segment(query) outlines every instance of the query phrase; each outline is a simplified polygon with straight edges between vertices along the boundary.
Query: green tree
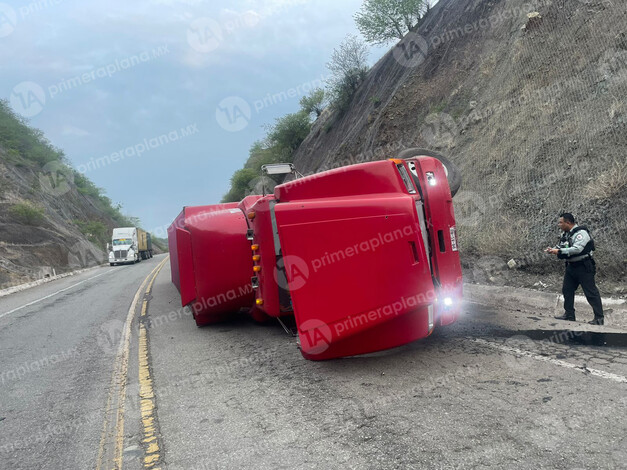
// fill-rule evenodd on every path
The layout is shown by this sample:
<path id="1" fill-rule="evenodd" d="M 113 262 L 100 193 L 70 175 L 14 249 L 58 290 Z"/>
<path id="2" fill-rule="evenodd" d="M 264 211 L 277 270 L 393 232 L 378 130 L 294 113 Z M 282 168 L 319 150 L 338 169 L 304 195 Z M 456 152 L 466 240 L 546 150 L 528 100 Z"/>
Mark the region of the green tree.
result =
<path id="1" fill-rule="evenodd" d="M 236 202 L 255 190 L 253 181 L 261 177 L 261 167 L 266 164 L 292 161 L 295 152 L 311 130 L 311 122 L 310 113 L 303 109 L 297 112 L 278 118 L 274 124 L 267 127 L 267 135 L 264 140 L 253 142 L 249 152 L 249 157 L 242 169 L 236 171 L 231 178 L 231 186 L 228 193 L 223 197 L 222 202 Z M 280 176 L 272 178 L 276 183 L 280 182 Z"/>
<path id="2" fill-rule="evenodd" d="M 302 109 L 310 115 L 315 113 L 316 117 L 319 117 L 324 109 L 326 101 L 326 95 L 324 90 L 320 88 L 316 88 L 309 95 L 301 97 L 300 104 Z"/>
<path id="3" fill-rule="evenodd" d="M 365 0 L 360 11 L 355 16 L 357 27 L 367 42 L 374 44 L 383 44 L 393 40 L 403 39 L 406 34 L 414 28 L 430 8 L 430 0 Z"/>
<path id="4" fill-rule="evenodd" d="M 244 168 L 248 168 L 256 170 L 261 168 L 265 164 L 277 163 L 279 162 L 277 153 L 270 143 L 268 143 L 266 138 L 266 141 L 257 141 L 253 143 L 249 151 L 249 157 L 244 166 Z"/>
<path id="5" fill-rule="evenodd" d="M 355 36 L 349 35 L 339 47 L 334 50 L 330 61 L 327 66 L 331 73 L 331 77 L 328 81 L 328 92 L 331 98 L 331 106 L 336 110 L 340 112 L 345 112 L 358 88 L 366 77 L 368 69 L 367 61 L 368 53 L 367 46 Z"/>
<path id="6" fill-rule="evenodd" d="M 293 152 L 295 152 L 311 130 L 311 124 L 310 113 L 302 110 L 295 113 L 289 114 L 277 119 L 274 125 L 269 130 L 267 138 L 272 145 L 278 147 L 278 151 L 283 150 L 289 155 L 290 162 Z"/>
<path id="7" fill-rule="evenodd" d="M 251 168 L 244 168 L 236 171 L 231 178 L 231 187 L 228 193 L 223 197 L 222 202 L 237 202 L 244 198 L 248 193 L 251 181 L 259 176 L 259 171 Z"/>

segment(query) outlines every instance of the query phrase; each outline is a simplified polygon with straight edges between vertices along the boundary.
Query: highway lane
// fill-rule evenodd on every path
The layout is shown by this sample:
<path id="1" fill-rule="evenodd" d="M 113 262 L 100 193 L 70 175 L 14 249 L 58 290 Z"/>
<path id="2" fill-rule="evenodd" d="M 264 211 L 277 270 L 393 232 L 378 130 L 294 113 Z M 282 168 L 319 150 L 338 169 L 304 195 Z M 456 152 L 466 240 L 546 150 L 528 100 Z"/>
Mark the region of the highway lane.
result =
<path id="1" fill-rule="evenodd" d="M 294 340 L 277 325 L 259 326 L 243 316 L 223 324 L 198 329 L 189 314 L 177 306 L 178 294 L 165 267 L 156 280 L 148 315 L 151 325 L 148 331 L 154 376 L 158 422 L 169 469 L 310 468 L 398 469 L 403 468 L 622 468 L 627 460 L 627 425 L 624 418 L 627 405 L 627 351 L 623 348 L 590 347 L 562 341 L 534 341 L 515 330 L 509 314 L 468 303 L 458 324 L 441 329 L 428 338 L 393 350 L 366 356 L 322 362 L 308 362 L 301 357 Z M 537 321 L 527 318 L 530 330 Z"/>
<path id="2" fill-rule="evenodd" d="M 170 281 L 169 262 L 153 276 L 161 257 L 133 266 L 102 268 L 0 299 L 0 319 L 0 468 L 86 469 L 91 468 L 160 469 L 317 468 L 623 468 L 627 457 L 627 425 L 624 419 L 627 402 L 627 354 L 626 348 L 585 346 L 569 341 L 535 341 L 526 336 L 537 323 L 533 312 L 512 314 L 468 303 L 458 324 L 438 330 L 428 338 L 397 349 L 355 358 L 313 363 L 302 359 L 294 339 L 277 324 L 259 326 L 243 315 L 225 323 L 197 329 L 188 310 L 180 307 L 178 293 Z"/>
<path id="3" fill-rule="evenodd" d="M 122 329 L 132 299 L 141 283 L 164 256 L 160 256 L 134 265 L 99 268 L 0 298 L 0 467 L 15 469 L 71 469 L 94 468 L 102 432 L 104 412 Z"/>

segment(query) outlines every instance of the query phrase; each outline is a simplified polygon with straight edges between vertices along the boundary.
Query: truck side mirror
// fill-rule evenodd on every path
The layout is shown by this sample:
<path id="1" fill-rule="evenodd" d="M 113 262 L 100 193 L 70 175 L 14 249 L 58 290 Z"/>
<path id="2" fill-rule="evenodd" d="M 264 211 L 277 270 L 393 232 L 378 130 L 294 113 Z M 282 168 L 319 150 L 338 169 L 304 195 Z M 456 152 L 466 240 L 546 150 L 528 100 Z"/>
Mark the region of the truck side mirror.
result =
<path id="1" fill-rule="evenodd" d="M 107 242 L 106 247 L 107 252 L 110 251 L 111 251 L 111 246 L 109 242 L 108 244 Z"/>

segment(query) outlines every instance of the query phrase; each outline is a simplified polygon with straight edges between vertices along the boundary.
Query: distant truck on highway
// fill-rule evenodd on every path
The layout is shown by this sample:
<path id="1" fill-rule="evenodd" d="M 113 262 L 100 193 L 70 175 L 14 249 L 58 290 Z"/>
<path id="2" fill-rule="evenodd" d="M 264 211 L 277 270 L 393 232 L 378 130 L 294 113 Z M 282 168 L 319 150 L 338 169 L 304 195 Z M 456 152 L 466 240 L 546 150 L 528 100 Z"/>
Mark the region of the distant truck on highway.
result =
<path id="1" fill-rule="evenodd" d="M 140 228 L 134 227 L 126 227 L 122 228 L 113 228 L 112 241 L 108 246 L 109 256 L 109 262 L 112 267 L 116 264 L 136 263 L 153 257 L 153 252 L 151 235 Z"/>

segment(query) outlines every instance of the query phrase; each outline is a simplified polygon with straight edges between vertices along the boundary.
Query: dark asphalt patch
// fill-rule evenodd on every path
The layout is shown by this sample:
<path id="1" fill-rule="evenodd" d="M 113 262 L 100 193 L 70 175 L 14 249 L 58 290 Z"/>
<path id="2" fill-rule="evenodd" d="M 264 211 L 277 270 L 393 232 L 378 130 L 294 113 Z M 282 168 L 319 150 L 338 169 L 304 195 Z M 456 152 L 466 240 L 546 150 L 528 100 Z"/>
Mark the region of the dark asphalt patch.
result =
<path id="1" fill-rule="evenodd" d="M 589 346 L 627 348 L 627 333 L 608 333 L 584 331 L 566 330 L 546 330 L 538 329 L 536 330 L 503 330 L 496 332 L 496 336 L 504 337 L 521 336 L 525 336 L 533 340 L 542 341 L 547 341 L 558 344 L 575 344 Z"/>

